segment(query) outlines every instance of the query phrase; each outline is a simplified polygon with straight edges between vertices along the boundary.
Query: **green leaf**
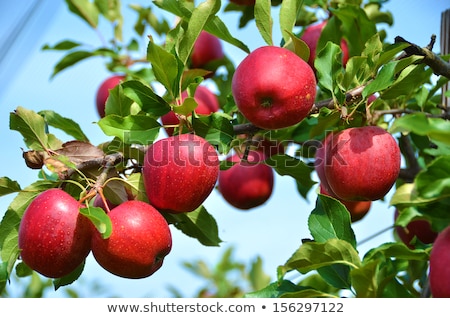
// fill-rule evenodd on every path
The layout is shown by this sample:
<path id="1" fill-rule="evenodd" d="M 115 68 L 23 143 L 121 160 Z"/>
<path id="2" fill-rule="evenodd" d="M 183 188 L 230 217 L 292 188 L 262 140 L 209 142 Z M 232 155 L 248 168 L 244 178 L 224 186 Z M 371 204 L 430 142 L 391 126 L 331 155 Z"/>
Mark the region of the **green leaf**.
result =
<path id="1" fill-rule="evenodd" d="M 96 28 L 98 23 L 98 18 L 99 12 L 96 5 L 92 2 L 88 0 L 66 0 L 66 2 L 70 11 L 77 15 L 90 25 L 92 28 Z"/>
<path id="2" fill-rule="evenodd" d="M 178 50 L 178 55 L 183 64 L 186 65 L 192 51 L 194 44 L 200 33 L 204 29 L 206 24 L 210 18 L 214 16 L 218 12 L 220 8 L 220 1 L 212 0 L 205 0 L 192 10 L 192 12 L 187 28 L 179 45 Z"/>
<path id="3" fill-rule="evenodd" d="M 338 75 L 342 73 L 342 51 L 339 45 L 331 42 L 328 42 L 324 48 L 318 52 L 317 56 L 314 63 L 318 76 L 319 81 L 318 84 L 324 89 L 328 90 L 333 96 L 338 93 L 336 84 Z"/>
<path id="4" fill-rule="evenodd" d="M 440 118 L 431 118 L 427 117 L 425 113 L 416 113 L 414 114 L 407 114 L 400 117 L 395 120 L 389 131 L 393 134 L 401 132 L 412 132 L 420 136 L 428 136 L 432 140 L 433 140 L 450 145 L 450 121 Z"/>
<path id="5" fill-rule="evenodd" d="M 0 180 L 0 196 L 2 196 L 17 192 L 19 192 L 21 189 L 20 185 L 16 182 L 18 181 L 14 181 L 7 177 L 1 177 Z"/>
<path id="6" fill-rule="evenodd" d="M 219 17 L 215 15 L 210 17 L 206 24 L 204 29 L 210 33 L 227 42 L 239 48 L 247 53 L 250 52 L 249 48 L 241 41 L 233 37 L 229 31 L 226 25 Z M 154 0 L 153 3 L 160 8 L 182 18 L 186 21 L 190 21 L 192 14 L 192 8 L 188 8 L 185 4 L 186 2 L 175 0 Z"/>
<path id="7" fill-rule="evenodd" d="M 291 33 L 296 23 L 298 15 L 302 6 L 303 1 L 293 0 L 285 0 L 281 2 L 279 17 L 279 23 L 283 38 L 286 43 L 292 38 Z"/>
<path id="8" fill-rule="evenodd" d="M 408 248 L 405 244 L 398 242 L 393 243 L 389 242 L 390 243 L 385 243 L 367 252 L 363 259 L 364 263 L 366 263 L 377 259 L 381 256 L 384 258 L 393 258 L 406 260 L 410 260 L 427 261 L 429 258 L 429 250 L 417 249 L 412 249 Z"/>
<path id="9" fill-rule="evenodd" d="M 349 266 L 351 268 L 357 268 L 361 266 L 361 261 L 357 252 L 349 242 L 335 238 L 328 240 L 325 242 L 308 242 L 303 244 L 294 253 L 284 265 L 280 267 L 279 274 L 283 274 L 293 270 L 296 270 L 303 274 L 326 266 L 337 264 L 341 264 Z"/>
<path id="10" fill-rule="evenodd" d="M 293 52 L 301 58 L 306 62 L 308 61 L 310 54 L 310 50 L 307 44 L 293 33 L 289 31 L 284 31 L 290 36 L 290 40 L 291 41 L 287 40 L 288 46 L 286 47 L 290 49 L 289 43 L 292 43 L 293 48 Z"/>
<path id="11" fill-rule="evenodd" d="M 219 147 L 219 151 L 223 153 L 227 153 L 230 148 L 230 145 L 234 137 L 233 125 L 231 123 L 229 117 L 222 113 L 217 112 L 211 114 L 207 116 L 202 115 L 202 116 L 197 115 L 192 118 L 192 124 L 196 134 L 206 139 L 210 143 Z"/>
<path id="12" fill-rule="evenodd" d="M 80 141 L 88 141 L 88 139 L 81 129 L 78 123 L 69 118 L 66 118 L 60 115 L 53 111 L 49 110 L 44 110 L 37 113 L 42 116 L 47 124 L 53 127 L 60 129 L 69 135 Z"/>
<path id="13" fill-rule="evenodd" d="M 102 236 L 103 239 L 108 239 L 112 232 L 112 226 L 111 221 L 109 217 L 105 211 L 102 208 L 89 206 L 88 207 L 80 209 L 80 213 L 89 219 L 93 223 L 97 230 Z"/>
<path id="14" fill-rule="evenodd" d="M 303 286 L 299 286 L 287 280 L 282 280 L 280 281 L 274 282 L 262 289 L 257 291 L 248 293 L 243 296 L 246 298 L 313 298 L 332 297 L 336 297 L 318 290 L 312 289 L 313 288 Z"/>
<path id="15" fill-rule="evenodd" d="M 123 88 L 123 93 L 129 98 L 138 104 L 141 108 L 141 109 L 154 118 L 157 118 L 165 114 L 170 111 L 170 107 L 168 103 L 162 98 L 156 94 L 154 92 L 151 87 L 139 81 L 135 80 L 130 80 L 120 84 Z"/>
<path id="16" fill-rule="evenodd" d="M 92 52 L 88 51 L 83 51 L 79 50 L 81 51 L 76 51 L 70 52 L 63 57 L 54 67 L 51 77 L 52 78 L 65 69 L 83 60 L 93 56 L 96 55 Z"/>
<path id="17" fill-rule="evenodd" d="M 379 262 L 378 260 L 373 260 L 375 261 L 366 262 L 359 268 L 353 269 L 350 274 L 353 288 L 355 289 L 356 295 L 358 297 L 371 297 L 373 298 L 378 296 L 378 282 L 376 278 L 377 274 L 379 270 L 378 266 Z"/>
<path id="18" fill-rule="evenodd" d="M 33 150 L 44 151 L 48 149 L 58 149 L 62 143 L 53 136 L 46 133 L 47 129 L 46 123 L 43 117 L 31 110 L 28 110 L 19 106 L 15 111 L 10 113 L 10 129 L 20 132 L 24 139 L 24 141 L 28 148 Z"/>
<path id="19" fill-rule="evenodd" d="M 413 95 L 419 87 L 425 84 L 429 81 L 432 74 L 432 69 L 425 69 L 425 64 L 413 65 L 407 64 L 407 65 L 396 78 L 392 85 L 381 94 L 381 98 L 388 99 L 394 99 L 404 95 L 407 96 L 413 96 Z M 423 58 L 416 56 L 412 56 L 406 59 L 402 59 L 403 62 L 408 60 L 414 62 Z M 397 66 L 403 66 L 400 62 Z"/>
<path id="20" fill-rule="evenodd" d="M 147 58 L 152 65 L 153 72 L 156 78 L 167 90 L 172 96 L 178 96 L 179 87 L 180 79 L 183 69 L 183 65 L 179 63 L 177 58 L 174 54 L 170 53 L 150 40 L 147 49 Z"/>
<path id="21" fill-rule="evenodd" d="M 317 198 L 315 209 L 311 213 L 308 219 L 308 226 L 315 241 L 320 242 L 325 242 L 330 239 L 335 238 L 344 240 L 351 244 L 353 248 L 356 248 L 356 239 L 353 230 L 351 226 L 350 215 L 348 211 L 342 203 L 331 197 L 319 194 Z"/>
<path id="22" fill-rule="evenodd" d="M 145 145 L 152 144 L 158 136 L 161 125 L 154 119 L 148 116 L 142 115 L 130 115 L 125 117 L 121 117 L 116 115 L 108 115 L 100 120 L 98 124 L 104 133 L 109 136 L 113 136 L 117 137 L 125 143 L 127 144 L 131 144 L 135 143 Z"/>
<path id="23" fill-rule="evenodd" d="M 364 89 L 362 95 L 364 99 L 376 92 L 382 91 L 392 85 L 394 81 L 394 76 L 396 72 L 396 66 L 397 62 L 395 61 L 384 65 L 379 72 L 374 80 L 367 85 Z"/>
<path id="24" fill-rule="evenodd" d="M 441 199 L 445 198 L 450 197 L 450 156 L 444 156 L 436 159 L 429 164 L 426 169 L 419 172 L 415 179 L 416 189 L 419 196 L 426 199 Z"/>
<path id="25" fill-rule="evenodd" d="M 42 50 L 70 50 L 77 47 L 81 45 L 81 43 L 69 40 L 64 40 L 52 46 L 46 45 L 45 44 L 42 48 Z"/>
<path id="26" fill-rule="evenodd" d="M 351 287 L 350 270 L 349 266 L 341 264 L 333 264 L 333 265 L 322 267 L 317 269 L 317 271 L 324 280 L 325 281 L 332 286 L 339 289 L 350 289 Z"/>
<path id="27" fill-rule="evenodd" d="M 311 173 L 313 169 L 300 160 L 285 154 L 278 154 L 270 157 L 265 160 L 265 163 L 273 167 L 276 172 L 280 175 L 283 176 L 287 175 L 293 177 L 300 185 L 306 189 L 310 189 L 315 183 L 311 178 Z M 303 197 L 307 198 L 306 197 L 306 193 L 301 193 Z"/>
<path id="28" fill-rule="evenodd" d="M 271 14 L 271 0 L 256 0 L 254 8 L 254 13 L 256 25 L 261 35 L 265 42 L 269 45 L 273 45 L 272 34 L 272 30 L 273 22 Z"/>
<path id="29" fill-rule="evenodd" d="M 437 200 L 434 198 L 430 198 L 426 199 L 419 196 L 414 183 L 405 183 L 397 188 L 389 204 L 393 206 L 404 206 L 419 205 L 423 205 L 431 203 Z"/>
<path id="30" fill-rule="evenodd" d="M 172 224 L 186 235 L 196 239 L 202 244 L 206 246 L 218 246 L 222 241 L 219 237 L 217 223 L 211 214 L 202 206 L 191 212 L 176 214 L 164 213 L 165 218 L 168 220 L 168 223 Z"/>
<path id="31" fill-rule="evenodd" d="M 116 85 L 114 88 L 109 90 L 109 94 L 105 106 L 105 115 L 118 115 L 124 117 L 133 114 L 133 107 L 134 101 L 128 97 L 124 93 L 124 89 L 122 85 Z"/>
<path id="32" fill-rule="evenodd" d="M 54 278 L 53 283 L 55 290 L 57 290 L 61 287 L 66 286 L 71 284 L 78 279 L 81 275 L 84 269 L 85 264 L 84 260 L 75 270 L 68 274 L 60 278 L 55 279 Z"/>
<path id="33" fill-rule="evenodd" d="M 191 114 L 197 108 L 198 104 L 196 100 L 192 97 L 187 97 L 182 101 L 181 105 L 174 106 L 173 109 L 173 110 L 175 113 L 187 116 Z"/>
<path id="34" fill-rule="evenodd" d="M 342 31 L 348 43 L 350 56 L 357 56 L 364 50 L 365 44 L 371 37 L 377 33 L 377 29 L 375 23 L 368 18 L 364 10 L 358 5 L 342 5 L 336 10 L 332 10 L 333 15 L 342 22 Z M 326 31 L 327 26 L 323 29 Z"/>

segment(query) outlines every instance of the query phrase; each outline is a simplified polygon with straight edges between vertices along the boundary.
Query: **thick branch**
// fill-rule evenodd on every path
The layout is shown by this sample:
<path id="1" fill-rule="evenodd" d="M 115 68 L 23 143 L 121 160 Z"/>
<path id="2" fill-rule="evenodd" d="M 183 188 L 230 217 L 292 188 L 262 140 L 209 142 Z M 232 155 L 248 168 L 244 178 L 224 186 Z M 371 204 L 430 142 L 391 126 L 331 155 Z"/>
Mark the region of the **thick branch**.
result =
<path id="1" fill-rule="evenodd" d="M 430 67 L 436 75 L 440 75 L 444 76 L 450 80 L 450 63 L 445 61 L 437 55 L 431 51 L 433 45 L 437 36 L 433 35 L 430 43 L 428 46 L 423 48 L 417 45 L 410 42 L 399 36 L 395 37 L 395 43 L 408 43 L 410 46 L 404 49 L 405 55 L 401 57 L 406 57 L 414 55 L 423 56 L 422 64 L 423 62 Z"/>

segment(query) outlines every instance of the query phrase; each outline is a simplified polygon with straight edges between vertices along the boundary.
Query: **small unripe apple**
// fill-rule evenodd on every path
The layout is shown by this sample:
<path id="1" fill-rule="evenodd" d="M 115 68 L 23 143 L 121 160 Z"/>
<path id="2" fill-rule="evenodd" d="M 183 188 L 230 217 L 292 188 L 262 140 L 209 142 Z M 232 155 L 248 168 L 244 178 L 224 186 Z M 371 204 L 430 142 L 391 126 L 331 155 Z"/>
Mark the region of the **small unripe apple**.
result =
<path id="1" fill-rule="evenodd" d="M 205 68 L 208 64 L 212 62 L 220 59 L 224 57 L 223 47 L 220 39 L 206 31 L 202 30 L 194 44 L 191 55 L 190 59 L 191 63 L 191 68 Z"/>
<path id="2" fill-rule="evenodd" d="M 173 136 L 159 140 L 150 146 L 145 155 L 142 172 L 143 176 L 144 184 L 149 202 L 157 209 L 171 213 L 180 213 L 193 211 L 203 203 L 212 191 L 216 183 L 219 172 L 219 161 L 217 152 L 213 146 L 203 138 L 199 136 L 191 134 L 182 134 Z"/>
<path id="3" fill-rule="evenodd" d="M 125 76 L 121 75 L 113 75 L 104 80 L 99 87 L 97 91 L 96 98 L 96 104 L 97 112 L 102 119 L 105 115 L 105 106 L 107 99 L 109 96 L 109 90 L 114 88 L 119 84 L 125 79 Z"/>
<path id="4" fill-rule="evenodd" d="M 122 203 L 110 211 L 109 215 L 112 226 L 112 232 L 108 239 L 103 239 L 101 235 L 98 231 L 94 230 L 92 238 L 92 249 L 93 255 L 100 266 L 115 275 L 126 278 L 142 278 L 150 276 L 162 266 L 164 258 L 171 251 L 172 243 L 172 239 L 170 229 L 166 220 L 155 208 L 145 202 L 134 200 L 130 200 Z"/>
<path id="5" fill-rule="evenodd" d="M 450 250 L 450 226 L 449 226 L 439 233 L 433 244 L 429 261 L 429 284 L 432 296 L 435 298 L 450 298 Z"/>
<path id="6" fill-rule="evenodd" d="M 217 97 L 208 87 L 204 86 L 198 86 L 195 91 L 194 98 L 198 105 L 195 110 L 196 114 L 208 115 L 214 112 L 217 112 L 220 108 L 219 102 Z M 179 120 L 174 112 L 171 111 L 161 117 L 162 125 L 170 125 L 170 126 L 179 124 Z M 170 136 L 172 136 L 174 132 L 174 127 L 165 127 L 166 133 Z M 188 95 L 187 91 L 183 91 L 181 95 L 181 100 L 182 102 Z"/>
<path id="7" fill-rule="evenodd" d="M 308 63 L 315 71 L 314 62 L 317 55 L 317 45 L 322 32 L 327 23 L 326 19 L 325 21 L 315 24 L 308 26 L 305 30 L 301 37 L 301 38 L 308 46 L 310 50 L 310 55 L 308 61 Z M 347 42 L 342 38 L 340 45 L 342 52 L 343 52 L 342 63 L 345 66 L 349 58 L 349 52 Z"/>
<path id="8" fill-rule="evenodd" d="M 18 241 L 22 261 L 35 271 L 47 277 L 54 278 L 59 278 L 69 274 L 77 268 L 87 257 L 91 249 L 91 221 L 78 212 L 82 205 L 67 193 L 60 189 L 54 188 L 42 192 L 31 202 L 25 211 L 19 226 Z"/>
<path id="9" fill-rule="evenodd" d="M 325 163 L 324 169 L 326 179 L 330 188 L 336 197 L 348 201 L 373 201 L 383 198 L 389 191 L 396 181 L 400 171 L 401 156 L 399 147 L 392 135 L 380 127 L 376 126 L 365 126 L 361 127 L 348 128 L 332 135 L 327 144 Z"/>
<path id="10" fill-rule="evenodd" d="M 437 232 L 433 231 L 430 223 L 426 220 L 411 220 L 406 227 L 396 226 L 395 229 L 401 241 L 411 249 L 414 249 L 414 245 L 410 244 L 414 237 L 415 237 L 425 244 L 429 244 L 434 242 L 438 234 Z M 399 212 L 396 208 L 394 215 L 394 221 L 398 219 Z"/>
<path id="11" fill-rule="evenodd" d="M 233 206 L 240 209 L 247 210 L 264 204 L 270 197 L 272 193 L 274 180 L 273 169 L 269 166 L 262 162 L 265 156 L 261 151 L 249 151 L 247 160 L 243 160 L 237 153 L 227 158 L 227 161 L 238 162 L 230 168 L 226 170 L 221 170 L 219 174 L 218 185 L 218 189 L 225 200 Z"/>
<path id="12" fill-rule="evenodd" d="M 258 127 L 265 129 L 278 129 L 287 127 L 298 123 L 308 115 L 313 105 L 316 94 L 316 80 L 314 72 L 309 65 L 293 52 L 284 48 L 273 46 L 263 46 L 255 50 L 243 59 L 236 69 L 232 79 L 232 93 L 237 106 L 243 115 L 252 123 Z"/>

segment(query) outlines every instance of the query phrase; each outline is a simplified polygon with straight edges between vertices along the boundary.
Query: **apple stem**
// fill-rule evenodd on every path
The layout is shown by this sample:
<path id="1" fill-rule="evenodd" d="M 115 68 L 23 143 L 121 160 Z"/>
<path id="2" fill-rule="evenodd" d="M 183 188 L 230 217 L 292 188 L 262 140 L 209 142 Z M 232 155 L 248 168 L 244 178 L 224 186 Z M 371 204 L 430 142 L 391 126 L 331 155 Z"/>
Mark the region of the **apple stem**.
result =
<path id="1" fill-rule="evenodd" d="M 86 202 L 84 201 L 92 199 L 98 192 L 102 199 L 103 203 L 105 203 L 105 207 L 108 207 L 106 200 L 103 194 L 103 187 L 108 179 L 109 172 L 114 168 L 116 164 L 120 163 L 123 159 L 123 154 L 118 152 L 110 155 L 106 155 L 103 159 L 101 165 L 104 167 L 102 171 L 98 176 L 95 183 L 91 187 L 90 191 L 83 197 L 78 201 L 81 203 Z"/>
<path id="2" fill-rule="evenodd" d="M 245 145 L 246 143 L 244 154 L 242 160 L 243 160 L 247 161 L 250 150 L 251 144 L 252 146 L 253 133 L 249 134 L 245 142 Z"/>

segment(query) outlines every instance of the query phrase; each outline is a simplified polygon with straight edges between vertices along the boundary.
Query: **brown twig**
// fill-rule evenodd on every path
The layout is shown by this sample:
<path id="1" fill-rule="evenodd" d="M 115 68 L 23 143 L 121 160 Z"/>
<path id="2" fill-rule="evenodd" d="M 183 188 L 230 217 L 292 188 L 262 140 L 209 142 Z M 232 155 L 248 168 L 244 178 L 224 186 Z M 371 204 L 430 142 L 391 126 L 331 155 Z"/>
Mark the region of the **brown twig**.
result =
<path id="1" fill-rule="evenodd" d="M 435 42 L 436 36 L 432 35 L 430 43 L 425 47 L 421 47 L 415 44 L 410 42 L 399 36 L 395 37 L 395 43 L 407 43 L 410 45 L 404 49 L 405 54 L 401 56 L 402 58 L 414 55 L 423 56 L 421 63 L 423 63 L 427 65 L 433 70 L 434 74 L 444 76 L 450 80 L 450 63 L 445 61 L 440 57 L 431 51 Z"/>

